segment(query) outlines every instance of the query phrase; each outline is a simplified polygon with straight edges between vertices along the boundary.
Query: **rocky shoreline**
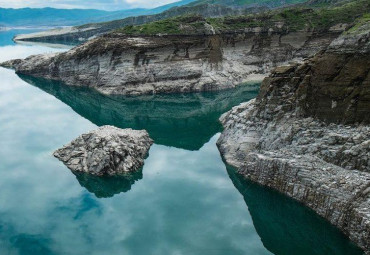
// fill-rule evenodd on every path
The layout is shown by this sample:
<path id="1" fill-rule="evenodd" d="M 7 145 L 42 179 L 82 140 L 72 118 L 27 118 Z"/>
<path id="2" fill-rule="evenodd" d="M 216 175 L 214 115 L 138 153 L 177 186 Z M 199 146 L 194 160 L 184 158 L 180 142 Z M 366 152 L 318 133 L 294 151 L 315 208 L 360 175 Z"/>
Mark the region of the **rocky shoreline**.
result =
<path id="1" fill-rule="evenodd" d="M 219 149 L 227 163 L 238 168 L 239 173 L 251 180 L 274 189 L 301 202 L 335 225 L 368 254 L 370 254 L 370 115 L 370 63 L 369 22 L 355 31 L 349 31 L 331 43 L 328 49 L 301 64 L 278 67 L 262 84 L 259 96 L 255 99 L 237 106 L 220 118 L 225 129 L 218 142 Z"/>

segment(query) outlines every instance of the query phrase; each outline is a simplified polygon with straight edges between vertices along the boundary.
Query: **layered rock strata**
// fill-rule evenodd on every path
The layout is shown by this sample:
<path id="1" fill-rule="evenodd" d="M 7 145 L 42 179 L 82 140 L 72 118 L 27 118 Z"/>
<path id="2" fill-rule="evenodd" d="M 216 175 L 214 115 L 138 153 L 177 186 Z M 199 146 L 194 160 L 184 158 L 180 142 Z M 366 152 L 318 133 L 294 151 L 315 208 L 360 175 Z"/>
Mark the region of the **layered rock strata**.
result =
<path id="1" fill-rule="evenodd" d="M 360 28 L 346 33 L 330 44 L 329 48 L 302 64 L 278 67 L 262 84 L 259 96 L 255 99 L 237 106 L 220 118 L 225 129 L 218 142 L 219 149 L 227 163 L 237 167 L 240 173 L 251 180 L 275 189 L 303 203 L 331 222 L 346 234 L 368 254 L 370 254 L 370 100 L 370 56 L 369 23 Z"/>
<path id="2" fill-rule="evenodd" d="M 61 81 L 68 85 L 91 87 L 105 94 L 127 94 L 131 95 L 182 92 L 208 91 L 232 88 L 244 82 L 252 80 L 259 80 L 266 76 L 273 67 L 294 60 L 300 60 L 326 48 L 334 38 L 338 36 L 339 31 L 318 34 L 311 32 L 274 33 L 250 31 L 244 33 L 216 35 L 162 36 L 132 37 L 119 34 L 111 34 L 92 40 L 65 53 L 32 56 L 22 60 L 14 60 L 2 63 L 2 66 L 15 68 L 17 73 Z"/>
<path id="3" fill-rule="evenodd" d="M 120 129 L 112 126 L 104 126 L 82 135 L 77 138 L 70 143 L 59 149 L 54 152 L 54 156 L 60 160 L 70 169 L 74 172 L 81 172 L 99 176 L 106 175 L 112 175 L 121 174 L 137 170 L 143 166 L 145 157 L 147 156 L 149 149 L 153 142 L 145 130 Z"/>

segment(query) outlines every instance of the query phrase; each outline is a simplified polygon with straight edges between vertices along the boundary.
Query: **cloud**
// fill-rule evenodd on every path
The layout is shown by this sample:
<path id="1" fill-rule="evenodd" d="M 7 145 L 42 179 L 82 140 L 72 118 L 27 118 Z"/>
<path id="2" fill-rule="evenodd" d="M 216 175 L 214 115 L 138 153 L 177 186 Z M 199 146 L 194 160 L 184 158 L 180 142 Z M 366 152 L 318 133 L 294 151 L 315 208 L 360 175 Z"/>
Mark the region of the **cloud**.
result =
<path id="1" fill-rule="evenodd" d="M 26 7 L 35 8 L 51 7 L 56 8 L 64 8 L 69 9 L 74 8 L 93 9 L 116 10 L 134 8 L 151 8 L 178 1 L 178 0 L 121 0 L 87 0 L 83 1 L 71 0 L 51 0 L 47 1 L 41 0 L 11 0 L 13 1 L 5 0 L 0 0 L 0 7 L 5 8 L 22 8 Z"/>

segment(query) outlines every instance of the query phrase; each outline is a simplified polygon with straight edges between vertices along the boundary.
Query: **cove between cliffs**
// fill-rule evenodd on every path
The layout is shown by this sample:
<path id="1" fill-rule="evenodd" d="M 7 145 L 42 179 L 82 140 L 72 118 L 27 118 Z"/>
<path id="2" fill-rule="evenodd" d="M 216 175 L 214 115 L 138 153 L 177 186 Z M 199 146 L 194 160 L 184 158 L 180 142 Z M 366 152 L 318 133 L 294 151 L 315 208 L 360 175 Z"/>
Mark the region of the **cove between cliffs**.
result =
<path id="1" fill-rule="evenodd" d="M 198 155 L 196 152 L 201 151 L 202 147 L 206 152 L 210 150 L 208 144 L 215 149 L 214 145 L 216 138 L 214 134 L 222 130 L 217 120 L 220 114 L 228 110 L 239 102 L 229 104 L 228 99 L 238 98 L 240 88 L 241 90 L 241 102 L 246 101 L 256 96 L 257 92 L 255 89 L 251 91 L 247 89 L 243 92 L 246 87 L 239 86 L 237 90 L 226 90 L 218 94 L 210 94 L 178 95 L 176 99 L 169 97 L 159 95 L 149 96 L 147 100 L 142 100 L 136 101 L 130 97 L 123 100 L 113 96 L 106 96 L 95 93 L 89 88 L 69 87 L 58 84 L 50 84 L 48 81 L 22 76 L 22 79 L 44 90 L 58 98 L 69 106 L 75 111 L 83 117 L 98 125 L 103 122 L 114 122 L 118 125 L 127 125 L 122 123 L 133 123 L 138 126 L 141 125 L 150 130 L 152 123 L 154 127 L 152 133 L 158 132 L 157 137 L 158 143 L 169 147 L 173 147 L 185 149 L 188 151 L 192 150 L 195 154 L 179 152 L 175 158 L 181 163 L 186 161 L 181 161 L 182 157 L 188 158 L 191 163 L 193 157 L 197 158 L 196 162 L 203 162 L 202 167 L 196 168 L 192 163 L 191 165 L 185 164 L 185 165 L 195 169 L 197 174 L 204 169 L 213 170 L 209 167 L 205 167 L 204 164 L 211 162 L 213 157 L 208 158 L 207 153 Z M 275 254 L 286 254 L 286 251 L 295 250 L 304 252 L 308 250 L 309 254 L 342 254 L 356 254 L 362 252 L 355 248 L 340 235 L 323 221 L 318 221 L 316 217 L 311 218 L 306 215 L 313 215 L 312 212 L 296 205 L 303 210 L 303 218 L 310 219 L 301 221 L 302 225 L 298 224 L 300 227 L 298 230 L 294 228 L 296 222 L 290 223 L 289 219 L 294 217 L 290 215 L 280 220 L 270 215 L 276 213 L 279 203 L 285 203 L 281 196 L 276 199 L 275 203 L 261 195 L 261 197 L 253 193 L 248 194 L 248 189 L 253 189 L 251 184 L 246 183 L 230 170 L 227 173 L 235 185 L 242 194 L 249 207 L 250 213 L 255 212 L 258 216 L 252 216 L 255 227 L 262 240 L 265 247 L 271 252 Z M 112 197 L 112 196 L 124 199 L 124 195 L 129 196 L 128 194 L 135 193 L 134 188 L 141 187 L 141 191 L 145 190 L 143 187 L 145 182 L 150 188 L 150 183 L 146 183 L 145 173 L 148 173 L 148 179 L 153 181 L 152 176 L 149 171 L 150 168 L 144 168 L 142 172 L 134 176 L 130 177 L 124 178 L 125 187 L 124 188 L 118 183 L 123 180 L 115 179 L 103 180 L 91 179 L 87 176 L 76 176 L 79 183 L 87 189 L 89 193 L 85 192 L 82 197 L 87 200 L 81 202 L 81 207 L 76 207 L 70 204 L 71 209 L 76 211 L 74 219 L 78 220 L 82 217 L 85 221 L 80 224 L 93 223 L 85 215 L 93 214 L 92 218 L 96 220 L 95 216 L 99 216 L 99 213 L 108 214 L 109 204 L 105 204 L 100 200 L 95 198 Z M 202 211 L 209 213 L 209 207 L 205 208 L 203 203 L 210 205 L 210 201 L 214 201 L 214 197 L 215 193 L 206 194 L 202 192 L 198 192 L 194 195 L 192 192 L 197 190 L 193 188 L 194 183 L 198 183 L 203 178 L 185 178 L 189 183 L 180 182 L 171 184 L 174 179 L 177 180 L 181 177 L 189 177 L 186 169 L 181 168 L 181 175 L 176 178 L 171 174 L 167 182 L 169 188 L 165 190 L 157 189 L 158 194 L 164 194 L 174 190 L 179 190 L 179 187 L 182 187 L 180 194 L 180 199 L 177 197 L 172 199 L 172 196 L 163 196 L 162 206 L 168 200 L 172 202 L 163 207 L 159 206 L 155 208 L 157 217 L 155 222 L 147 221 L 142 226 L 150 225 L 155 229 L 163 218 L 159 216 L 163 213 L 167 216 L 169 215 L 174 217 L 164 217 L 167 219 L 174 219 L 169 222 L 170 226 L 165 225 L 169 228 L 175 228 L 176 224 L 182 219 L 181 215 L 172 214 L 171 205 L 175 205 L 184 210 L 184 215 L 193 219 L 192 215 L 202 215 Z M 229 227 L 239 225 L 241 221 L 243 226 L 251 226 L 250 222 L 243 221 L 242 217 L 239 217 L 236 225 L 233 220 L 233 215 L 229 214 L 239 206 L 231 207 L 226 204 L 224 207 L 226 214 L 221 214 L 230 216 L 229 220 L 224 221 Z M 265 250 L 260 246 L 252 246 L 248 243 L 243 243 L 249 238 L 242 238 L 248 235 L 240 235 L 236 234 L 233 238 L 237 237 L 240 238 L 238 244 L 243 244 L 248 246 L 249 250 L 257 249 L 256 254 L 270 254 Z M 221 189 L 217 200 L 214 204 L 219 204 L 219 201 L 228 201 L 226 194 L 221 195 L 222 189 L 226 187 L 224 182 L 216 182 L 221 180 L 217 176 L 210 183 L 221 185 L 216 187 Z M 268 217 L 270 217 L 276 222 L 282 222 L 276 225 L 276 231 L 271 236 L 267 233 L 271 226 L 266 226 Z M 186 210 L 189 204 L 182 206 L 175 201 L 189 201 L 191 206 L 196 205 L 202 209 L 198 213 Z M 140 253 L 140 247 L 134 245 L 138 238 L 129 233 L 124 233 L 134 241 L 125 247 Z M 248 251 L 235 244 L 231 245 L 228 243 L 220 242 L 220 248 L 228 248 L 233 247 L 236 255 L 240 250 Z M 137 110 L 142 112 L 142 118 L 129 117 L 126 121 L 127 114 L 121 114 L 121 112 L 129 112 Z M 221 209 L 219 207 L 212 216 L 216 218 L 209 217 L 199 218 L 203 220 L 207 218 L 216 219 L 211 222 L 215 224 L 220 219 L 215 216 L 220 215 Z M 260 211 L 265 212 L 264 207 L 269 204 L 275 204 L 276 208 L 269 208 L 266 218 L 261 216 Z M 147 215 L 146 212 L 139 212 L 141 207 L 136 205 L 136 212 L 144 218 L 150 218 L 149 215 L 154 215 L 149 211 Z M 161 236 L 169 243 L 173 243 L 170 237 L 175 235 L 166 235 L 168 234 L 165 230 Z M 124 212 L 133 217 L 131 213 L 125 209 L 119 208 L 114 204 L 109 205 L 117 210 L 115 211 Z M 160 118 L 151 123 L 150 117 L 153 112 L 157 114 L 156 109 Z M 192 240 L 188 232 L 175 232 L 181 236 L 186 236 L 186 240 Z M 45 242 L 40 238 L 39 242 L 52 251 L 52 246 Z M 288 239 L 289 242 L 283 242 L 279 237 L 293 236 L 292 239 Z M 153 157 L 151 163 L 148 162 L 150 167 L 155 168 L 156 161 Z M 289 211 L 289 207 L 283 208 L 281 212 L 295 212 L 295 210 Z M 87 226 L 88 232 L 90 235 L 95 228 Z M 178 114 L 178 110 L 183 108 L 189 105 L 189 108 Z M 58 124 L 68 128 L 68 123 L 56 122 Z M 199 202 L 195 197 L 200 194 L 204 195 Z M 174 150 L 169 149 L 168 157 L 172 157 Z M 217 162 L 223 166 L 221 170 L 225 171 L 223 164 L 218 157 Z M 174 242 L 180 245 L 182 250 L 186 250 L 181 242 Z M 152 153 L 159 158 L 162 153 L 155 153 L 155 149 Z M 57 206 L 56 210 L 56 214 L 60 213 L 65 216 Z M 255 200 L 251 202 L 251 200 L 263 197 L 263 202 Z M 326 236 L 329 231 L 329 236 L 328 240 L 319 237 Z M 313 222 L 316 222 L 311 230 L 307 230 Z M 266 189 L 255 189 L 257 194 Z M 237 228 L 238 230 L 242 229 L 254 232 L 249 228 Z M 136 201 L 134 199 L 128 204 L 133 206 Z M 54 240 L 47 232 L 45 234 L 48 238 Z M 211 236 L 218 231 L 210 230 Z M 220 239 L 230 242 L 228 238 L 224 237 Z M 206 181 L 198 184 L 205 185 L 210 179 Z M 316 224 L 326 226 L 320 229 Z M 152 193 L 144 193 L 150 198 Z M 166 127 L 169 127 L 169 131 L 165 133 Z M 149 235 L 146 238 L 153 241 Z M 253 205 L 256 205 L 256 210 L 253 209 Z M 183 101 L 178 98 L 179 96 L 184 99 Z M 153 179 L 159 182 L 160 184 L 160 179 Z M 119 231 L 115 228 L 110 226 L 110 228 Z M 255 235 L 253 240 L 258 240 Z M 189 116 L 189 112 L 195 114 Z M 190 201 L 184 198 L 192 198 Z M 122 220 L 128 220 L 124 216 Z M 188 128 L 182 129 L 183 125 Z M 214 241 L 221 238 L 216 237 Z M 121 103 L 127 100 L 128 103 Z M 174 164 L 174 161 L 167 161 Z M 172 115 L 170 110 L 174 110 Z M 165 164 L 169 168 L 170 164 Z M 117 204 L 119 200 L 114 200 Z M 165 208 L 165 213 L 161 210 Z M 304 236 L 305 238 L 295 238 Z M 120 222 L 124 225 L 129 224 Z M 112 189 L 107 188 L 112 186 L 113 185 Z M 141 206 L 146 205 L 143 202 Z M 303 244 L 299 243 L 304 240 Z M 164 107 L 160 107 L 163 103 Z M 163 153 L 166 149 L 162 151 L 158 149 Z M 62 171 L 66 169 L 58 169 Z M 6 217 L 10 216 L 6 213 Z M 171 221 L 174 225 L 170 225 Z M 120 247 L 116 243 L 116 247 Z M 242 191 L 247 193 L 247 194 L 242 193 Z M 208 115 L 210 118 L 208 122 Z M 155 141 L 157 138 L 153 137 Z M 195 142 L 199 140 L 202 142 Z M 88 213 L 84 214 L 86 210 Z M 190 221 L 194 223 L 197 221 Z M 9 229 L 15 227 L 11 226 Z M 139 61 L 138 63 L 144 63 Z M 140 113 L 136 115 L 140 116 Z M 202 238 L 208 238 L 206 236 Z M 189 173 L 194 174 L 194 172 Z M 294 213 L 293 215 L 298 215 Z M 140 223 L 135 223 L 140 225 Z"/>

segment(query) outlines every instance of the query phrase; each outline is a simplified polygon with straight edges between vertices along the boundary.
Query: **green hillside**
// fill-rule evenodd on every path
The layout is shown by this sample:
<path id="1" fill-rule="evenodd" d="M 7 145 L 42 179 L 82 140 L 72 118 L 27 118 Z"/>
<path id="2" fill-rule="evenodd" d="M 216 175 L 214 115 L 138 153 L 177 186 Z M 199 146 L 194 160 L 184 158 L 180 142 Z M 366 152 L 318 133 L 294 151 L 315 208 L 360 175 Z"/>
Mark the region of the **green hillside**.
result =
<path id="1" fill-rule="evenodd" d="M 191 5 L 204 4 L 208 3 L 209 4 L 215 4 L 231 6 L 266 6 L 272 8 L 285 5 L 301 3 L 307 1 L 305 0 L 199 0 L 189 4 Z"/>
<path id="2" fill-rule="evenodd" d="M 359 0 L 333 7 L 317 8 L 297 7 L 287 8 L 255 14 L 236 16 L 230 16 L 218 18 L 206 18 L 196 15 L 189 15 L 172 18 L 136 26 L 127 26 L 117 30 L 116 32 L 132 35 L 180 34 L 202 34 L 209 30 L 210 24 L 217 33 L 242 31 L 248 28 L 258 27 L 267 31 L 268 28 L 273 28 L 278 24 L 284 24 L 278 29 L 289 31 L 295 31 L 309 29 L 313 29 L 317 31 L 323 31 L 327 30 L 332 26 L 341 23 L 353 24 L 355 20 L 364 20 L 360 17 L 368 17 L 370 12 L 370 2 L 366 0 Z"/>
<path id="3" fill-rule="evenodd" d="M 151 9 L 132 9 L 113 11 L 108 11 L 89 9 L 67 9 L 45 8 L 22 8 L 18 9 L 10 8 L 0 8 L 0 25 L 11 26 L 61 26 L 80 25 L 92 22 L 103 22 L 121 19 L 128 17 L 131 17 L 143 15 L 151 15 L 160 13 L 172 8 L 188 4 L 195 0 L 183 0 Z"/>

